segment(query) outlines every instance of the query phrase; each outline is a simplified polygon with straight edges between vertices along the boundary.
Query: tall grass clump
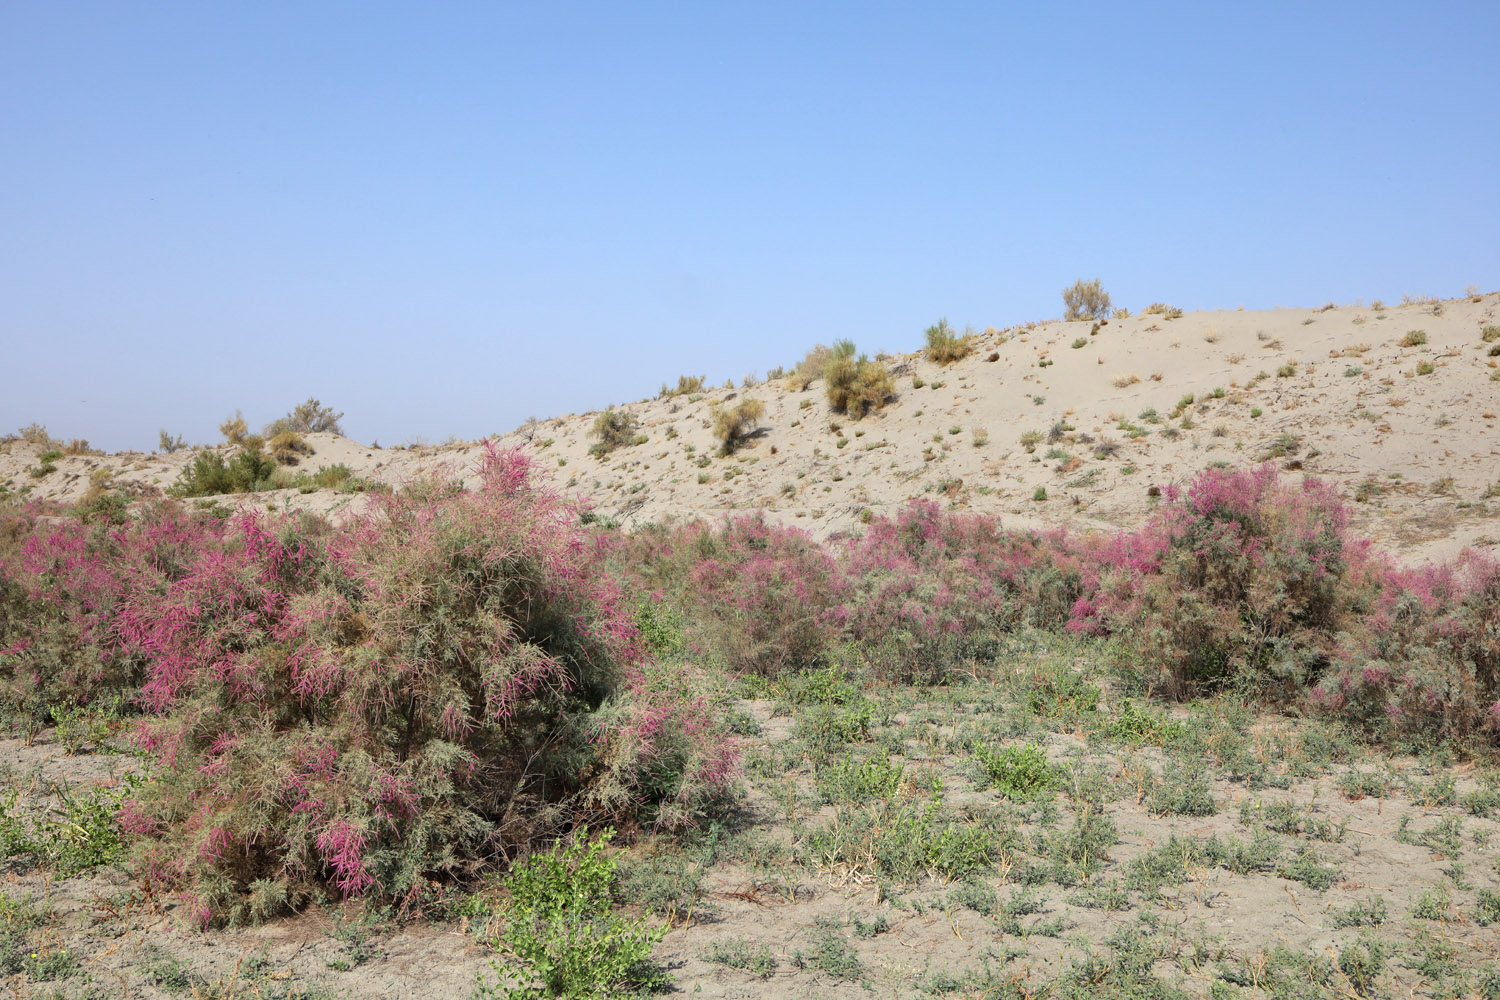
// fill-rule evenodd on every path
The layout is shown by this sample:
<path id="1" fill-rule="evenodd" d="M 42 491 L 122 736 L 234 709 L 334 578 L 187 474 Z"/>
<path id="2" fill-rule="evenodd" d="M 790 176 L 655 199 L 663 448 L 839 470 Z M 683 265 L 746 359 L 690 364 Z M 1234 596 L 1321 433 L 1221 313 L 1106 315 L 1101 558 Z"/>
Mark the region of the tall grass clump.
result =
<path id="1" fill-rule="evenodd" d="M 928 359 L 940 365 L 950 364 L 968 355 L 972 349 L 973 338 L 969 334 L 961 335 L 954 333 L 945 318 L 925 330 L 926 352 Z"/>
<path id="2" fill-rule="evenodd" d="M 1065 308 L 1064 321 L 1096 320 L 1110 317 L 1111 301 L 1107 292 L 1103 289 L 1101 279 L 1081 280 L 1062 291 Z"/>
<path id="3" fill-rule="evenodd" d="M 823 371 L 829 403 L 836 412 L 845 413 L 857 421 L 869 413 L 883 408 L 895 395 L 894 379 L 885 365 L 862 354 L 856 356 L 853 341 L 841 340 L 836 343 Z"/>
<path id="4" fill-rule="evenodd" d="M 689 395 L 704 392 L 706 376 L 691 376 L 683 375 L 678 378 L 677 386 L 674 388 L 664 383 L 659 392 L 658 399 L 666 399 L 684 395 Z"/>

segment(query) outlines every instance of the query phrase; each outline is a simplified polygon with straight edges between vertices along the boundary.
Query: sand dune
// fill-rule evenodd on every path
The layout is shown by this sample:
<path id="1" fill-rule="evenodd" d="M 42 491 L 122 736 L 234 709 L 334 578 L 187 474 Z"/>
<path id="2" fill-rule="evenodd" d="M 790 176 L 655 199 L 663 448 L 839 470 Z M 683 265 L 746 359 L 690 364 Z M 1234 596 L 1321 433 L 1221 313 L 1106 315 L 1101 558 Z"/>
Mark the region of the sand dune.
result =
<path id="1" fill-rule="evenodd" d="M 1067 526 L 1080 530 L 1138 523 L 1149 512 L 1148 486 L 1183 483 L 1210 463 L 1251 464 L 1265 460 L 1335 481 L 1354 504 L 1357 527 L 1411 561 L 1446 556 L 1467 545 L 1495 548 L 1500 538 L 1500 440 L 1496 430 L 1500 370 L 1481 331 L 1500 322 L 1500 293 L 1453 300 L 1365 306 L 1140 315 L 1099 323 L 1054 321 L 981 333 L 968 357 L 942 368 L 918 352 L 888 357 L 899 395 L 884 410 L 857 422 L 830 410 L 820 381 L 799 392 L 775 382 L 627 404 L 647 439 L 597 459 L 589 454 L 594 413 L 561 415 L 494 438 L 531 454 L 562 488 L 624 525 L 758 509 L 821 536 L 857 527 L 864 510 L 886 514 L 914 496 L 1000 516 L 1011 526 Z M 47 475 L 33 477 L 42 448 L 18 439 L 0 447 L 0 484 L 47 499 L 80 499 L 92 473 L 110 468 L 113 483 L 166 489 L 193 453 L 64 456 Z M 416 476 L 471 471 L 483 450 L 480 442 L 433 447 L 382 449 L 319 433 L 304 468 L 344 463 L 357 475 L 400 486 Z M 709 407 L 745 397 L 765 403 L 759 430 L 735 455 L 719 457 Z M 358 493 L 282 491 L 233 498 L 235 502 L 339 512 L 368 502 Z M 1027 430 L 1043 435 L 1030 451 L 1020 443 Z"/>

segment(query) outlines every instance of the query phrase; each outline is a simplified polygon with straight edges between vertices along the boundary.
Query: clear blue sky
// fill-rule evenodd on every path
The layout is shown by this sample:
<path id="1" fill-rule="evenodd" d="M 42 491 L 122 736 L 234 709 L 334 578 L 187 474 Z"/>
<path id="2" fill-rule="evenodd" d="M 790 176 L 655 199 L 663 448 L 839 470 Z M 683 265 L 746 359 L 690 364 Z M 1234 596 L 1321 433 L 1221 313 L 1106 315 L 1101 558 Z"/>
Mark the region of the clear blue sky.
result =
<path id="1" fill-rule="evenodd" d="M 711 3 L 356 4 L 8 2 L 0 9 L 0 431 L 35 420 L 106 447 L 152 447 L 161 426 L 204 442 L 236 407 L 258 425 L 312 394 L 346 411 L 345 427 L 359 440 L 482 435 L 523 421 L 643 397 L 685 371 L 722 379 L 793 362 L 813 343 L 848 336 L 870 351 L 914 349 L 929 322 L 1001 326 L 1060 314 L 1060 288 L 1097 275 L 1120 306 L 1163 300 L 1190 309 L 1302 305 L 1500 289 L 1500 3 L 1021 4 Z"/>

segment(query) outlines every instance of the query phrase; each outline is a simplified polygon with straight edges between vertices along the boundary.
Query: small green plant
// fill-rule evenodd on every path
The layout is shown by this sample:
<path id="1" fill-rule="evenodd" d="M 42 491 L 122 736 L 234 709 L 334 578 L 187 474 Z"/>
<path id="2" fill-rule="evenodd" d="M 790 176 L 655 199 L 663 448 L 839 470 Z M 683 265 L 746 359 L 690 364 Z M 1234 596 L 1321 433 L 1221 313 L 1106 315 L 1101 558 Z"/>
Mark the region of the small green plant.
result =
<path id="1" fill-rule="evenodd" d="M 158 451 L 169 454 L 174 453 L 187 447 L 186 443 L 181 435 L 173 436 L 165 429 L 160 429 Z"/>
<path id="2" fill-rule="evenodd" d="M 1263 414 L 1262 408 L 1258 407 L 1252 407 L 1250 411 L 1250 416 L 1252 419 L 1261 417 Z"/>
<path id="3" fill-rule="evenodd" d="M 1071 349 L 1081 349 L 1087 346 L 1089 342 L 1088 337 L 1078 337 L 1071 344 Z"/>
<path id="4" fill-rule="evenodd" d="M 1432 362 L 1423 360 L 1416 365 L 1416 374 L 1420 376 L 1432 375 L 1435 371 L 1435 366 Z"/>
<path id="5" fill-rule="evenodd" d="M 1453 916 L 1450 894 L 1444 888 L 1433 888 L 1423 892 L 1411 906 L 1412 918 L 1435 921 L 1449 921 Z"/>
<path id="6" fill-rule="evenodd" d="M 663 984 L 664 974 L 648 962 L 653 946 L 665 935 L 665 928 L 654 928 L 612 913 L 611 890 L 616 865 L 603 851 L 614 832 L 609 828 L 590 841 L 587 826 L 580 826 L 569 845 L 555 844 L 550 850 L 532 855 L 503 880 L 509 894 L 504 936 L 491 941 L 493 948 L 506 951 L 520 963 L 520 970 L 491 963 L 502 984 L 508 976 L 519 976 L 524 984 L 510 987 L 490 983 L 481 975 L 478 991 L 485 996 L 502 996 L 510 1000 L 531 1000 L 631 996 Z"/>
<path id="7" fill-rule="evenodd" d="M 1028 430 L 1021 434 L 1019 440 L 1022 445 L 1028 453 L 1034 452 L 1037 445 L 1041 443 L 1044 439 L 1043 433 L 1037 430 Z"/>
<path id="8" fill-rule="evenodd" d="M 836 979 L 855 981 L 863 979 L 866 970 L 864 964 L 853 947 L 843 934 L 839 922 L 825 918 L 819 918 L 816 923 L 813 949 L 808 952 L 797 952 L 792 961 L 797 967 L 821 972 Z"/>
<path id="9" fill-rule="evenodd" d="M 1387 902 L 1381 897 L 1375 896 L 1367 900 L 1358 901 L 1347 907 L 1330 911 L 1331 926 L 1335 929 L 1368 926 L 1381 926 L 1388 918 Z"/>
<path id="10" fill-rule="evenodd" d="M 770 946 L 763 944 L 752 944 L 741 939 L 731 939 L 711 943 L 702 956 L 705 961 L 745 971 L 763 980 L 770 979 L 775 973 L 778 963 Z"/>
<path id="11" fill-rule="evenodd" d="M 1276 373 L 1277 377 L 1290 377 L 1296 374 L 1297 368 L 1296 363 L 1286 363 L 1277 368 Z"/>
<path id="12" fill-rule="evenodd" d="M 1048 494 L 1045 486 L 1037 486 L 1034 492 L 1032 499 L 1036 502 L 1042 502 L 1048 500 Z"/>
<path id="13" fill-rule="evenodd" d="M 1060 786 L 1060 770 L 1050 763 L 1042 748 L 1035 744 L 1021 744 L 997 749 L 978 745 L 973 750 L 974 758 L 980 765 L 990 784 L 1004 796 L 1015 801 L 1028 801 L 1048 796 Z"/>
<path id="14" fill-rule="evenodd" d="M 1399 346 L 1406 348 L 1424 345 L 1428 343 L 1428 336 L 1425 331 L 1419 330 L 1409 330 L 1398 342 Z"/>

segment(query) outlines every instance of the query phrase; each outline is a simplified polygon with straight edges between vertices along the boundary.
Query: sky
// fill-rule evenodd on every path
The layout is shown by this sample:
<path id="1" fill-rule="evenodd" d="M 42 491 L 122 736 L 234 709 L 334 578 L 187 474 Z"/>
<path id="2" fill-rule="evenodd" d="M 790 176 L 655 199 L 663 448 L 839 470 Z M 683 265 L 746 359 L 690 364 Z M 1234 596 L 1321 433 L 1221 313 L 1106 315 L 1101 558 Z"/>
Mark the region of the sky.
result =
<path id="1" fill-rule="evenodd" d="M 1186 309 L 1267 308 L 1500 289 L 1500 3 L 1014 4 L 1010 3 L 83 3 L 10 1 L 0 12 L 0 434 L 33 422 L 108 449 L 154 448 L 160 428 L 206 443 L 234 410 L 259 426 L 312 395 L 342 411 L 351 437 L 388 444 L 500 433 L 524 422 L 644 398 L 685 372 L 720 381 L 795 363 L 813 344 L 847 337 L 869 352 L 915 350 L 936 319 L 983 328 L 1060 316 L 1062 287 L 1098 276 L 1118 307 L 1165 301 Z"/>

